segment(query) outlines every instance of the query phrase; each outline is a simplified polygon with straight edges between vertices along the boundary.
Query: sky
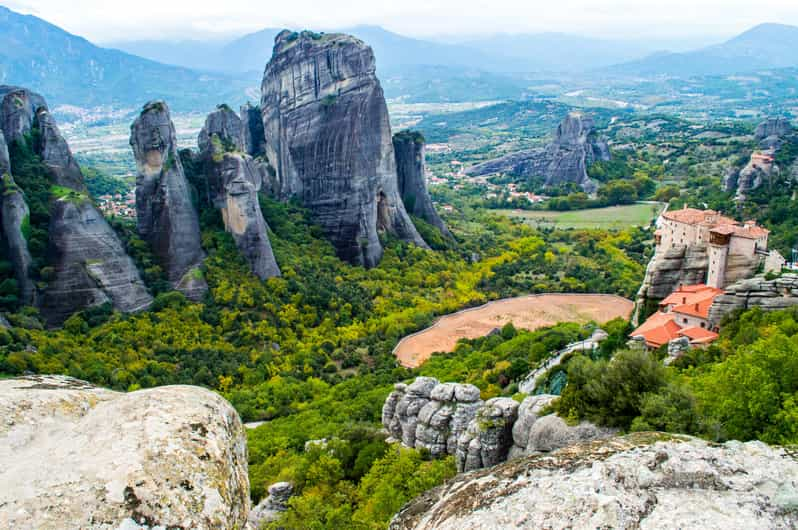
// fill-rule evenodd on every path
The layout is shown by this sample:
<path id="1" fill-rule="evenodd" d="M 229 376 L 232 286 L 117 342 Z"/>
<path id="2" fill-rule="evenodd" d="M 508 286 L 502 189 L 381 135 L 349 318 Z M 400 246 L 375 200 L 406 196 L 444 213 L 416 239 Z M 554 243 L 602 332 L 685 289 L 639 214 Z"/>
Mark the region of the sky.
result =
<path id="1" fill-rule="evenodd" d="M 501 33 L 560 32 L 608 38 L 722 40 L 764 21 L 798 25 L 798 0 L 438 0 L 210 0 L 0 0 L 0 4 L 20 12 L 36 15 L 69 31 L 99 43 L 125 40 L 156 39 L 226 38 L 269 27 L 307 28 L 325 30 L 363 24 L 379 25 L 405 35 L 427 38 L 434 37 L 447 38 Z"/>

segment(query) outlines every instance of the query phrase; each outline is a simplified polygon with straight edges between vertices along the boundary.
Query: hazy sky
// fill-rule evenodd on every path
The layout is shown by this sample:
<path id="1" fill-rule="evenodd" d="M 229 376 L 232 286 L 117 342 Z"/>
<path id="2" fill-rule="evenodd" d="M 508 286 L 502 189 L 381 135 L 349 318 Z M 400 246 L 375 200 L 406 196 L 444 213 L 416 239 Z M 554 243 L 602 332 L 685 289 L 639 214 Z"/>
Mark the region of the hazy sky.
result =
<path id="1" fill-rule="evenodd" d="M 633 38 L 723 37 L 730 36 L 761 22 L 777 22 L 798 25 L 798 0 L 412 0 L 123 0 L 0 0 L 0 4 L 21 12 L 31 13 L 96 42 L 120 40 L 205 37 L 211 34 L 222 36 L 242 33 L 268 27 L 284 27 L 325 29 L 362 24 L 377 24 L 403 34 L 423 37 L 447 35 L 554 31 L 608 37 Z"/>

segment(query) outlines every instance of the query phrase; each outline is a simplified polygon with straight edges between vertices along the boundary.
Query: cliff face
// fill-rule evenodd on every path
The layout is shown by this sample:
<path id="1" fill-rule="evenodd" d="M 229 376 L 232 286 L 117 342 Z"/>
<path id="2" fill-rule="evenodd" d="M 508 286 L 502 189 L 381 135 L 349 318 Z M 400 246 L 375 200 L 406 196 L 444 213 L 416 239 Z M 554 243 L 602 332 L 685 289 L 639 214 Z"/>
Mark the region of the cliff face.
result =
<path id="1" fill-rule="evenodd" d="M 425 174 L 425 145 L 423 136 L 416 132 L 404 131 L 393 135 L 393 146 L 395 151 L 399 192 L 408 213 L 424 220 L 435 227 L 446 237 L 452 237 L 447 227 L 435 210 L 427 190 Z"/>
<path id="2" fill-rule="evenodd" d="M 610 160 L 610 153 L 606 142 L 597 137 L 592 118 L 580 113 L 570 113 L 558 126 L 553 142 L 543 149 L 536 149 L 515 153 L 476 165 L 467 170 L 468 174 L 477 176 L 500 172 L 504 172 L 531 178 L 543 178 L 545 186 L 557 186 L 569 183 L 575 183 L 588 193 L 595 193 L 599 185 L 588 177 L 587 170 L 594 162 Z"/>
<path id="3" fill-rule="evenodd" d="M 704 243 L 696 245 L 689 245 L 675 246 L 664 252 L 653 256 L 649 262 L 639 295 L 651 299 L 663 299 L 673 292 L 680 284 L 691 285 L 705 282 L 709 260 L 707 247 Z"/>
<path id="4" fill-rule="evenodd" d="M 2 221 L 3 239 L 5 249 L 13 266 L 20 293 L 20 301 L 25 305 L 34 305 L 36 301 L 36 286 L 30 275 L 32 260 L 23 231 L 23 224 L 29 221 L 29 209 L 22 192 L 6 169 L 2 174 L 2 199 L 0 199 L 0 221 Z M 4 148 L 5 144 L 0 143 L 0 157 Z"/>
<path id="5" fill-rule="evenodd" d="M 386 400 L 382 410 L 382 423 L 392 439 L 407 447 L 428 450 L 433 457 L 452 455 L 456 457 L 458 472 L 470 471 L 496 465 L 509 459 L 540 452 L 547 452 L 582 441 L 609 437 L 614 431 L 599 428 L 587 422 L 574 426 L 567 425 L 565 421 L 553 414 L 539 418 L 540 411 L 558 396 L 540 395 L 527 397 L 521 404 L 511 398 L 495 398 L 482 402 L 478 388 L 470 384 L 442 383 L 432 377 L 417 377 L 412 384 L 398 384 Z"/>
<path id="6" fill-rule="evenodd" d="M 262 279 L 281 275 L 273 254 L 268 234 L 268 227 L 263 217 L 258 198 L 264 176 L 259 170 L 260 163 L 241 151 L 244 147 L 243 123 L 231 109 L 222 107 L 208 117 L 199 137 L 199 142 L 211 203 L 221 211 L 226 230 L 232 235 L 240 252 L 248 262 L 253 273 Z"/>
<path id="7" fill-rule="evenodd" d="M 719 325 L 725 315 L 737 309 L 748 309 L 754 307 L 760 307 L 765 310 L 775 310 L 784 309 L 791 306 L 798 305 L 798 274 L 784 274 L 780 277 L 772 280 L 767 280 L 762 276 L 741 280 L 726 287 L 723 294 L 717 297 L 710 308 L 709 319 L 713 326 Z"/>
<path id="8" fill-rule="evenodd" d="M 60 187 L 59 191 L 50 190 L 63 196 L 51 201 L 47 265 L 52 268 L 52 279 L 41 292 L 37 294 L 29 275 L 31 260 L 23 232 L 23 224 L 28 221 L 28 209 L 23 195 L 10 176 L 4 179 L 3 216 L 2 220 L 4 235 L 21 289 L 23 303 L 38 303 L 42 314 L 49 325 L 59 325 L 72 313 L 100 303 L 111 302 L 116 310 L 135 311 L 148 307 L 152 300 L 145 287 L 133 262 L 125 252 L 117 236 L 88 198 L 80 169 L 41 96 L 22 88 L 0 87 L 0 94 L 5 94 L 0 105 L 0 120 L 5 138 L 23 142 L 28 135 L 34 140 L 32 147 L 47 168 L 49 182 Z M 9 170 L 12 175 L 14 168 L 9 165 Z"/>
<path id="9" fill-rule="evenodd" d="M 63 376 L 32 376 L 0 381 L 0 413 L 4 419 L 0 433 L 0 527 L 51 530 L 69 528 L 108 530 L 155 528 L 244 529 L 250 505 L 246 439 L 243 425 L 233 407 L 217 394 L 195 386 L 168 386 L 120 394 Z"/>
<path id="10" fill-rule="evenodd" d="M 110 302 L 117 311 L 132 312 L 148 309 L 152 299 L 140 277 L 134 262 L 125 252 L 121 243 L 108 223 L 85 195 L 73 194 L 53 201 L 51 208 L 50 238 L 48 252 L 49 262 L 54 269 L 54 279 L 43 292 L 40 309 L 50 326 L 62 324 L 71 314 L 84 308 Z"/>
<path id="11" fill-rule="evenodd" d="M 766 148 L 773 148 L 775 149 L 779 147 L 784 137 L 792 134 L 794 130 L 789 120 L 783 117 L 769 117 L 759 124 L 755 131 L 754 137 L 761 147 Z"/>
<path id="12" fill-rule="evenodd" d="M 552 453 L 527 457 L 477 472 L 459 475 L 442 486 L 426 492 L 409 503 L 396 515 L 390 525 L 391 530 L 430 530 L 576 528 L 611 528 L 615 529 L 664 528 L 700 529 L 791 528 L 798 524 L 795 501 L 797 497 L 798 463 L 788 449 L 768 446 L 760 442 L 713 444 L 695 438 L 657 433 L 637 433 L 632 435 L 570 446 Z"/>
<path id="13" fill-rule="evenodd" d="M 197 213 L 191 201 L 188 186 L 177 149 L 175 130 L 170 118 L 168 106 L 162 102 L 154 102 L 146 105 L 131 127 L 130 144 L 133 150 L 138 170 L 136 185 L 137 228 L 141 237 L 149 243 L 162 265 L 172 286 L 182 292 L 190 299 L 199 300 L 208 289 L 199 268 L 205 255 L 202 249 Z"/>
<path id="14" fill-rule="evenodd" d="M 374 266 L 380 261 L 383 251 L 378 235 L 379 230 L 389 232 L 404 240 L 426 247 L 409 218 L 399 195 L 394 155 L 387 109 L 381 86 L 375 74 L 375 61 L 372 49 L 354 37 L 338 34 L 295 33 L 284 31 L 277 36 L 273 55 L 265 70 L 261 101 L 267 157 L 275 168 L 281 198 L 297 197 L 309 208 L 332 242 L 341 258 L 356 264 Z"/>
<path id="15" fill-rule="evenodd" d="M 766 161 L 762 159 L 762 155 L 775 156 L 786 140 L 793 136 L 795 131 L 788 119 L 781 117 L 772 117 L 766 119 L 757 126 L 754 137 L 761 151 L 753 153 L 748 163 L 742 167 L 731 167 L 723 179 L 723 187 L 725 191 L 736 191 L 735 201 L 744 201 L 748 192 L 758 189 L 764 182 L 773 185 L 785 169 L 785 175 L 790 176 L 790 172 L 795 168 L 781 168 L 772 161 Z"/>

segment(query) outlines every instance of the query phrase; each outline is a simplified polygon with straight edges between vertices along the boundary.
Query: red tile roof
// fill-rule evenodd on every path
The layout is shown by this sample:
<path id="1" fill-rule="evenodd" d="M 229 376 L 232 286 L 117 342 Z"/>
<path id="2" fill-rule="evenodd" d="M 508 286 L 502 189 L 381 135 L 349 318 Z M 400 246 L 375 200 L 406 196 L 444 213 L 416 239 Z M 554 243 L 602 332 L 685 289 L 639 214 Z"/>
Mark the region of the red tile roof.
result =
<path id="1" fill-rule="evenodd" d="M 758 226 L 754 224 L 746 223 L 743 227 L 736 224 L 727 224 L 719 225 L 710 229 L 711 232 L 715 232 L 726 235 L 732 234 L 738 237 L 742 237 L 750 239 L 758 239 L 769 234 L 769 230 Z"/>
<path id="2" fill-rule="evenodd" d="M 718 334 L 707 329 L 695 326 L 693 327 L 683 328 L 677 333 L 681 336 L 688 337 L 692 343 L 707 343 L 716 340 L 719 336 Z"/>
<path id="3" fill-rule="evenodd" d="M 669 341 L 679 337 L 678 333 L 680 329 L 679 325 L 674 321 L 675 316 L 670 313 L 657 312 L 650 317 L 640 326 L 629 335 L 633 337 L 642 336 L 648 345 L 656 348 L 668 343 Z"/>
<path id="4" fill-rule="evenodd" d="M 670 210 L 662 214 L 665 219 L 690 224 L 698 224 L 712 226 L 719 224 L 734 224 L 736 220 L 724 216 L 718 212 L 713 210 L 701 210 L 693 208 L 684 208 L 680 210 Z"/>

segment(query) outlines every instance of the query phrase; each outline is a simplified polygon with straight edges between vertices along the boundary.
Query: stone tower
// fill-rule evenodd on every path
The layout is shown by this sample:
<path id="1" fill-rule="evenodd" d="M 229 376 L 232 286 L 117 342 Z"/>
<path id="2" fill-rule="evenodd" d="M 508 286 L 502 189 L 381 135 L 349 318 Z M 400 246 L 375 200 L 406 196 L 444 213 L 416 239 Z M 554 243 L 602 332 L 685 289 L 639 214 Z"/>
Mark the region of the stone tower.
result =
<path id="1" fill-rule="evenodd" d="M 715 229 L 710 230 L 709 244 L 708 249 L 709 259 L 706 285 L 720 289 L 724 288 L 725 278 L 725 274 L 728 258 L 731 235 L 732 231 L 723 226 Z"/>

